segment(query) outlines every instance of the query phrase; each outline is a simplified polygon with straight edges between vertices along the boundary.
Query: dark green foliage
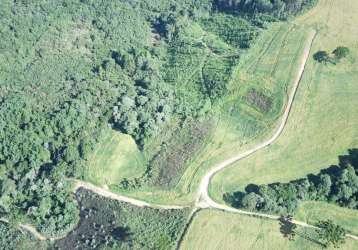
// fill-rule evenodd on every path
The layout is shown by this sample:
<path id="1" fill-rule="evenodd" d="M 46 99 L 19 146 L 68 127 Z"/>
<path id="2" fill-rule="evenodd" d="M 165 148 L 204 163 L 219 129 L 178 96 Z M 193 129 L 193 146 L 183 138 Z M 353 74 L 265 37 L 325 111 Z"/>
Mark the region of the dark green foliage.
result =
<path id="1" fill-rule="evenodd" d="M 326 63 L 330 62 L 330 63 L 334 64 L 338 63 L 341 59 L 345 58 L 349 53 L 349 48 L 343 46 L 339 46 L 332 52 L 333 56 L 329 55 L 326 51 L 319 51 L 314 54 L 313 57 L 315 60 L 321 63 Z"/>
<path id="2" fill-rule="evenodd" d="M 245 0 L 215 0 L 214 3 L 216 8 L 223 11 L 233 12 L 262 13 L 267 13 L 278 17 L 282 19 L 289 17 L 291 15 L 295 15 L 308 8 L 312 7 L 316 2 L 316 0 L 249 0 L 251 1 Z"/>
<path id="3" fill-rule="evenodd" d="M 325 51 L 320 51 L 316 52 L 313 56 L 314 60 L 319 61 L 317 62 L 323 63 L 321 62 L 326 63 L 330 61 L 330 59 L 329 54 Z"/>
<path id="4" fill-rule="evenodd" d="M 346 57 L 349 53 L 349 48 L 342 46 L 338 46 L 332 53 L 334 54 L 335 58 L 335 59 L 339 61 L 341 59 Z"/>
<path id="5" fill-rule="evenodd" d="M 217 35 L 229 44 L 235 47 L 246 48 L 250 47 L 251 42 L 257 37 L 258 33 L 258 28 L 253 25 L 248 21 L 242 18 L 239 18 L 231 15 L 221 14 L 216 14 L 209 18 L 201 20 L 201 22 L 204 29 L 213 33 Z"/>
<path id="6" fill-rule="evenodd" d="M 35 224 L 40 231 L 48 235 L 58 235 L 72 230 L 78 220 L 78 210 L 66 178 L 83 178 L 83 167 L 94 149 L 104 127 L 109 126 L 131 135 L 143 150 L 151 139 L 159 137 L 163 129 L 174 119 L 183 121 L 207 115 L 214 101 L 226 94 L 233 66 L 237 63 L 237 56 L 222 56 L 204 46 L 205 34 L 200 40 L 190 27 L 200 24 L 209 33 L 208 37 L 216 37 L 232 55 L 233 46 L 248 47 L 267 19 L 254 17 L 252 22 L 246 17 L 212 14 L 212 0 L 170 0 L 98 1 L 94 0 L 54 1 L 22 1 L 2 0 L 0 11 L 0 208 L 0 214 L 15 220 L 24 220 Z"/>
<path id="7" fill-rule="evenodd" d="M 346 235 L 345 229 L 340 226 L 335 224 L 330 220 L 325 220 L 327 221 L 321 221 L 316 225 L 320 228 L 316 230 L 318 234 L 319 239 L 323 242 L 324 246 L 327 248 L 332 245 L 333 245 L 334 248 L 338 248 L 344 244 L 345 242 L 345 233 Z"/>
<path id="8" fill-rule="evenodd" d="M 290 215 L 286 216 L 281 216 L 279 220 L 280 222 L 280 231 L 283 235 L 285 237 L 289 239 L 290 240 L 294 240 L 296 235 L 297 225 L 293 223 L 292 222 L 293 217 Z"/>
<path id="9" fill-rule="evenodd" d="M 28 234 L 24 232 L 22 232 L 12 227 L 5 223 L 0 222 L 0 250 L 16 250 L 41 249 L 45 249 L 45 244 L 41 244 L 41 243 L 34 239 Z"/>
<path id="10" fill-rule="evenodd" d="M 227 94 L 228 89 L 228 85 L 227 83 L 231 77 L 232 69 L 232 59 L 214 57 L 208 60 L 206 64 L 202 70 L 204 92 L 213 100 L 217 99 Z"/>
<path id="11" fill-rule="evenodd" d="M 102 2 L 89 0 L 83 1 L 36 1 L 30 2 L 5 0 L 1 2 L 0 27 L 0 142 L 0 213 L 37 224 L 39 230 L 48 235 L 60 234 L 72 229 L 78 220 L 78 210 L 67 184 L 64 180 L 65 177 L 81 178 L 84 164 L 94 147 L 102 128 L 111 120 L 115 127 L 133 136 L 142 145 L 145 139 L 158 133 L 163 123 L 170 119 L 175 110 L 174 89 L 162 81 L 160 57 L 153 50 L 150 40 L 153 22 L 161 12 L 172 12 L 174 16 L 182 16 L 188 13 L 198 18 L 199 14 L 211 8 L 208 1 L 182 1 L 178 4 L 173 1 L 163 1 L 155 4 L 151 1 L 108 1 Z"/>
<path id="12" fill-rule="evenodd" d="M 175 243 L 185 224 L 189 211 L 188 209 L 178 210 L 161 210 L 149 208 L 142 208 L 101 197 L 81 188 L 76 195 L 79 203 L 81 219 L 77 228 L 63 239 L 56 241 L 53 247 L 55 249 L 102 249 L 105 247 L 107 249 L 170 249 Z"/>
<path id="13" fill-rule="evenodd" d="M 358 158 L 358 149 L 349 150 L 349 155 L 340 157 L 341 162 L 339 166 L 333 166 L 328 169 L 322 170 L 320 174 L 316 175 L 309 175 L 308 177 L 286 183 L 276 183 L 258 186 L 251 184 L 246 187 L 246 192 L 236 192 L 232 194 L 226 194 L 224 197 L 227 202 L 236 207 L 246 208 L 244 209 L 269 212 L 281 214 L 290 214 L 294 212 L 300 201 L 311 200 L 328 201 L 343 207 L 354 209 L 358 209 Z"/>

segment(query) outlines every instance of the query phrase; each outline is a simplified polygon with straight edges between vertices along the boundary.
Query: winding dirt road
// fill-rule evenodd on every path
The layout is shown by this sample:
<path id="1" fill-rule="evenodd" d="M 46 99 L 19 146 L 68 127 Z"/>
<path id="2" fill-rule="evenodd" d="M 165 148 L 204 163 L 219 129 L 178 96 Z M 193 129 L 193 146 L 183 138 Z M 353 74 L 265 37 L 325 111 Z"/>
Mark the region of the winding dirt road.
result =
<path id="1" fill-rule="evenodd" d="M 260 150 L 268 146 L 275 141 L 276 141 L 283 131 L 288 119 L 292 106 L 293 102 L 301 80 L 305 67 L 307 61 L 309 56 L 310 50 L 317 32 L 313 30 L 311 31 L 303 52 L 299 68 L 295 77 L 293 85 L 286 107 L 279 126 L 273 136 L 267 140 L 259 144 L 253 148 L 245 152 L 239 154 L 222 162 L 210 170 L 203 178 L 200 184 L 196 202 L 200 207 L 206 207 L 206 206 L 219 208 L 222 209 L 220 204 L 216 203 L 209 197 L 208 190 L 209 184 L 211 179 L 215 174 L 229 166 L 234 163 L 251 155 Z"/>

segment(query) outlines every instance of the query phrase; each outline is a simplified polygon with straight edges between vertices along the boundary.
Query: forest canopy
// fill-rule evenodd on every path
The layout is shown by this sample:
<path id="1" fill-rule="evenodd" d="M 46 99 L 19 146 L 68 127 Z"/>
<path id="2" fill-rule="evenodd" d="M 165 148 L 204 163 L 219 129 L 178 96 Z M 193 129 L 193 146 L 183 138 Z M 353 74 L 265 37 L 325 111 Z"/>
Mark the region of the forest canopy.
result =
<path id="1" fill-rule="evenodd" d="M 284 1 L 286 7 L 278 11 L 278 1 L 271 1 L 268 9 L 255 6 L 255 1 L 245 7 L 245 11 L 255 14 L 254 18 L 243 15 L 226 13 L 220 10 L 229 8 L 232 1 L 220 4 L 219 8 L 214 7 L 220 2 L 207 0 L 169 0 L 99 1 L 95 0 L 27 1 L 2 0 L 0 11 L 0 208 L 0 215 L 35 224 L 42 233 L 53 236 L 69 231 L 77 224 L 79 211 L 66 178 L 82 178 L 86 161 L 93 151 L 104 127 L 110 126 L 133 137 L 141 149 L 145 148 L 146 142 L 160 134 L 161 130 L 174 118 L 181 121 L 207 116 L 215 102 L 227 94 L 230 75 L 243 49 L 249 48 L 262 28 L 262 23 L 270 20 L 255 11 L 281 16 L 283 12 L 288 15 L 305 6 L 308 1 Z M 224 50 L 236 56 L 219 56 Z M 233 33 L 224 32 L 224 25 L 228 26 Z M 210 33 L 212 39 L 207 39 L 206 33 Z M 215 37 L 217 44 L 210 44 Z M 197 38 L 198 31 L 203 35 Z"/>

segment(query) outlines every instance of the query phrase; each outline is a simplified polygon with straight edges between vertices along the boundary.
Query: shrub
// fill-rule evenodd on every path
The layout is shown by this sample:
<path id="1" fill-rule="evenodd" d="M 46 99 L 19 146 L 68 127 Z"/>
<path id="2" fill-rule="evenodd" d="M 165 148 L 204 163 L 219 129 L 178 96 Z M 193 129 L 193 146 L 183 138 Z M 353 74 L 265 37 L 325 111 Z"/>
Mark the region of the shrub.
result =
<path id="1" fill-rule="evenodd" d="M 349 48 L 342 46 L 337 47 L 333 52 L 332 52 L 337 60 L 339 60 L 345 57 L 349 54 Z"/>
<path id="2" fill-rule="evenodd" d="M 328 53 L 325 51 L 320 51 L 316 52 L 313 56 L 314 60 L 319 61 L 317 62 L 323 63 L 321 62 L 325 63 L 329 62 L 330 58 Z"/>

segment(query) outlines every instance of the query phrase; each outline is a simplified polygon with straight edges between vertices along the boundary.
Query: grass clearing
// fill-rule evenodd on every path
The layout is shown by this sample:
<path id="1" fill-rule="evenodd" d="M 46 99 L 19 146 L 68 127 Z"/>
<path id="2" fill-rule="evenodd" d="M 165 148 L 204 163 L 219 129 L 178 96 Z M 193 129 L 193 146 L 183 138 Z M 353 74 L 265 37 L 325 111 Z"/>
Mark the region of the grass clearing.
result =
<path id="1" fill-rule="evenodd" d="M 337 156 L 345 154 L 347 149 L 358 147 L 358 133 L 356 127 L 358 123 L 358 101 L 356 97 L 358 92 L 357 77 L 357 62 L 358 50 L 356 42 L 358 38 L 358 30 L 355 25 L 358 21 L 358 3 L 353 0 L 349 0 L 345 5 L 341 5 L 339 1 L 322 1 L 314 9 L 296 20 L 296 25 L 307 29 L 312 26 L 320 29 L 312 49 L 312 53 L 322 49 L 329 51 L 340 45 L 348 46 L 351 50 L 349 58 L 343 60 L 337 65 L 324 65 L 316 63 L 311 56 L 308 62 L 287 125 L 283 133 L 275 143 L 251 156 L 233 165 L 214 177 L 210 187 L 210 194 L 217 200 L 222 200 L 223 193 L 242 189 L 250 183 L 259 184 L 278 182 L 285 182 L 302 177 L 310 173 L 317 173 L 321 169 L 337 163 Z"/>
<path id="2" fill-rule="evenodd" d="M 100 186 L 107 185 L 118 184 L 122 179 L 136 176 L 138 177 L 142 175 L 146 169 L 145 157 L 143 155 L 139 150 L 135 142 L 131 136 L 123 134 L 108 128 L 105 132 L 103 138 L 96 147 L 97 149 L 88 161 L 88 165 L 86 171 L 86 178 L 90 181 Z"/>
<path id="3" fill-rule="evenodd" d="M 310 224 L 316 224 L 319 220 L 323 220 L 328 218 L 330 219 L 344 228 L 349 232 L 355 235 L 358 235 L 358 211 L 356 210 L 340 207 L 336 205 L 332 204 L 328 204 L 325 202 L 319 202 L 310 201 L 306 202 L 302 202 L 294 216 L 296 219 L 304 221 Z"/>
<path id="4" fill-rule="evenodd" d="M 284 237 L 280 230 L 280 226 L 278 221 L 268 220 L 250 217 L 245 215 L 233 214 L 215 210 L 203 210 L 198 212 L 189 228 L 181 246 L 182 250 L 189 249 L 206 250 L 233 249 L 257 249 L 261 250 L 266 249 L 323 249 L 320 245 L 313 242 L 315 233 L 312 229 L 308 229 L 298 228 L 300 234 L 296 236 L 295 240 L 291 241 Z M 347 239 L 345 244 L 341 249 L 356 249 L 358 245 L 357 241 Z M 299 235 L 304 235 L 313 238 L 312 240 L 306 239 Z"/>

